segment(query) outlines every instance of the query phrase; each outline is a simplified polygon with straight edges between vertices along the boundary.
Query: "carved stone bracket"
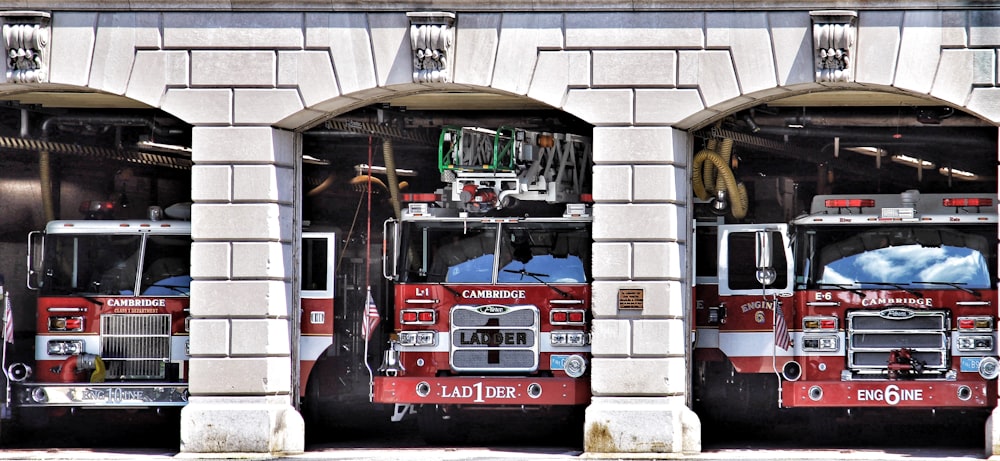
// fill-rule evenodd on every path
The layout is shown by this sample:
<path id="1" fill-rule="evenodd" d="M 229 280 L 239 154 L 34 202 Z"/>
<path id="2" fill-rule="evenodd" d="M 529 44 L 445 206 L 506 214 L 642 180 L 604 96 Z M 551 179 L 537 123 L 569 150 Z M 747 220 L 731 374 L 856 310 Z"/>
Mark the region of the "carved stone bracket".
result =
<path id="1" fill-rule="evenodd" d="M 854 59 L 857 28 L 857 12 L 841 10 L 826 10 L 809 12 L 812 19 L 813 37 L 813 44 L 816 65 L 815 72 L 815 82 L 853 82 L 855 78 Z"/>
<path id="2" fill-rule="evenodd" d="M 39 83 L 48 82 L 49 72 L 50 24 L 50 14 L 46 12 L 30 11 L 8 11 L 0 13 L 0 17 L 6 64 L 5 75 L 7 83 Z"/>
<path id="3" fill-rule="evenodd" d="M 446 12 L 413 12 L 406 14 L 410 20 L 410 38 L 413 55 L 413 82 L 417 83 L 440 82 L 452 82 L 450 63 L 455 36 L 454 31 L 455 14 Z"/>

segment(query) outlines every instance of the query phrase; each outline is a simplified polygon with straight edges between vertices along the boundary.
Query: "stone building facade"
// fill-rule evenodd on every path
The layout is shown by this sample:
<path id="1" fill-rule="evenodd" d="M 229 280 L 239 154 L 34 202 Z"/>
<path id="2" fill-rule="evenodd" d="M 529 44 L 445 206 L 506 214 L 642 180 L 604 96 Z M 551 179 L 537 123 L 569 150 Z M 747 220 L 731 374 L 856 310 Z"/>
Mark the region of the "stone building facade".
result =
<path id="1" fill-rule="evenodd" d="M 996 51 L 1000 46 L 1000 10 L 966 6 L 977 2 L 797 2 L 513 2 L 399 2 L 395 3 L 289 2 L 231 2 L 0 2 L 7 23 L 43 19 L 51 37 L 33 74 L 0 85 L 0 93 L 53 88 L 107 92 L 157 107 L 193 125 L 192 216 L 193 228 L 190 354 L 190 404 L 182 411 L 182 452 L 294 453 L 304 450 L 303 419 L 292 405 L 290 310 L 292 305 L 293 243 L 299 218 L 296 200 L 299 132 L 335 115 L 398 95 L 460 89 L 515 95 L 548 104 L 593 124 L 594 186 L 594 305 L 592 384 L 594 398 L 586 413 L 585 448 L 588 452 L 677 453 L 700 451 L 700 422 L 687 405 L 690 295 L 688 165 L 693 151 L 688 133 L 738 109 L 789 96 L 842 89 L 908 94 L 959 108 L 993 123 L 1000 122 Z M 826 24 L 842 25 L 855 33 L 848 76 L 827 72 L 813 32 Z M 438 20 L 454 29 L 454 42 L 441 46 L 448 59 L 419 70 L 410 28 Z M 643 310 L 618 310 L 616 298 L 619 288 L 643 288 L 645 295 Z M 1000 453 L 1000 430 L 988 427 L 989 453 Z"/>

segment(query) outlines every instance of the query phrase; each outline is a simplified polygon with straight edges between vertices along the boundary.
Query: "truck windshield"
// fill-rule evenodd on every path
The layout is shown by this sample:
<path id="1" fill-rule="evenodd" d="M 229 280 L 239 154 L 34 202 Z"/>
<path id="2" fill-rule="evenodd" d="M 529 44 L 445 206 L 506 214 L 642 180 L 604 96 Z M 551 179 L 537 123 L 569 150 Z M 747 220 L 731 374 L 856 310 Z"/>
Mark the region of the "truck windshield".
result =
<path id="1" fill-rule="evenodd" d="M 135 295 L 137 282 L 141 281 L 141 294 L 158 295 L 187 295 L 190 284 L 190 238 L 186 236 L 149 236 L 145 243 L 146 249 L 141 271 L 140 266 L 144 241 L 142 235 L 110 235 L 104 234 L 54 235 L 50 234 L 46 238 L 42 265 L 43 275 L 40 285 L 40 295 Z"/>
<path id="2" fill-rule="evenodd" d="M 549 283 L 585 283 L 589 280 L 590 254 L 591 247 L 589 225 L 585 223 L 517 222 L 488 223 L 478 222 L 411 222 L 404 225 L 401 249 L 401 279 L 405 282 L 490 283 L 544 284 Z"/>
<path id="3" fill-rule="evenodd" d="M 810 228 L 798 237 L 806 243 L 798 249 L 807 264 L 801 264 L 812 287 L 828 288 L 832 285 L 858 289 L 877 288 L 988 289 L 994 286 L 991 274 L 996 273 L 996 227 L 957 228 L 927 227 L 871 227 Z"/>

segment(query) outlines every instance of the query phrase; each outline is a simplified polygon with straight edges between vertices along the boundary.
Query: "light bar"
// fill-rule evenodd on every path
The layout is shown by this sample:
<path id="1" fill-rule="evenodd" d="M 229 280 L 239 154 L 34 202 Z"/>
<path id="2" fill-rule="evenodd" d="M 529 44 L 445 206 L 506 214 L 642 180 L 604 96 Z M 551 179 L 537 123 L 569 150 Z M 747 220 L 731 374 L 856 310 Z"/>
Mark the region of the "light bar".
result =
<path id="1" fill-rule="evenodd" d="M 424 325 L 436 323 L 436 311 L 428 309 L 407 309 L 400 312 L 400 319 L 402 324 L 411 324 Z"/>
<path id="2" fill-rule="evenodd" d="M 946 198 L 942 200 L 943 206 L 950 207 L 971 207 L 992 206 L 993 204 L 992 198 Z"/>
<path id="3" fill-rule="evenodd" d="M 850 208 L 875 207 L 875 200 L 871 199 L 828 199 L 824 201 L 827 208 Z"/>

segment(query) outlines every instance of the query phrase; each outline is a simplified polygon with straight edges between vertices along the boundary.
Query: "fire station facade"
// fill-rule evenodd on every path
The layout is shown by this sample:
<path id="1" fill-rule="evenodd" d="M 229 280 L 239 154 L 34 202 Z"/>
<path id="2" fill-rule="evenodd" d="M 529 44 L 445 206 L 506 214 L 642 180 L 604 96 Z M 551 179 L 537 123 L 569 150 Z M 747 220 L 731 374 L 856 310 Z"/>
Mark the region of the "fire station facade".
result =
<path id="1" fill-rule="evenodd" d="M 996 49 L 1000 48 L 1000 10 L 968 8 L 962 1 L 902 2 L 683 1 L 679 2 L 478 2 L 468 1 L 371 3 L 346 1 L 250 2 L 130 2 L 107 0 L 85 4 L 74 2 L 4 2 L 3 24 L 42 24 L 51 40 L 39 45 L 39 58 L 12 72 L 13 58 L 0 93 L 47 88 L 77 88 L 121 95 L 167 112 L 193 125 L 192 216 L 193 231 L 190 344 L 190 402 L 181 413 L 182 452 L 296 453 L 304 449 L 304 421 L 292 404 L 290 311 L 293 299 L 292 245 L 298 204 L 294 194 L 298 133 L 336 115 L 398 95 L 463 89 L 517 95 L 563 110 L 593 125 L 594 247 L 592 402 L 586 413 L 585 450 L 594 453 L 699 452 L 702 445 L 699 418 L 687 407 L 690 291 L 688 166 L 692 151 L 688 133 L 738 109 L 787 96 L 842 88 L 912 94 L 962 109 L 992 123 L 1000 122 Z M 424 27 L 452 28 L 455 40 L 433 45 L 444 59 L 426 64 L 410 39 Z M 828 46 L 815 41 L 829 28 L 848 30 L 855 38 L 838 47 L 851 59 L 829 66 Z M 642 309 L 619 309 L 618 294 L 621 288 L 644 290 Z M 1000 429 L 988 426 L 990 452 L 1000 454 Z"/>

